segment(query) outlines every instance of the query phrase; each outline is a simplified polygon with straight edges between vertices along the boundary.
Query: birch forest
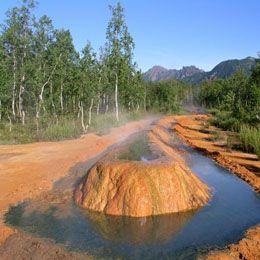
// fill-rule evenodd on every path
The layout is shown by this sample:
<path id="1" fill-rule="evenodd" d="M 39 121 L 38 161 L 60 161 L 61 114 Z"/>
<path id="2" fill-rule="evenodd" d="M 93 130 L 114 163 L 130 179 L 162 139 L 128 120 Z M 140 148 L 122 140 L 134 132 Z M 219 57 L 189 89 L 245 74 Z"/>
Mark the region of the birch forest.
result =
<path id="1" fill-rule="evenodd" d="M 72 137 L 88 131 L 94 120 L 111 123 L 118 123 L 126 114 L 149 110 L 169 110 L 169 100 L 171 104 L 170 110 L 176 110 L 185 92 L 184 83 L 174 81 L 157 84 L 144 83 L 141 72 L 133 59 L 135 44 L 127 26 L 124 14 L 124 10 L 120 3 L 114 6 L 109 6 L 108 10 L 111 15 L 107 27 L 104 31 L 106 35 L 106 41 L 100 48 L 97 54 L 93 49 L 91 43 L 87 42 L 82 51 L 78 52 L 73 45 L 73 40 L 69 30 L 54 28 L 52 21 L 46 14 L 37 19 L 33 12 L 37 6 L 35 0 L 23 0 L 23 5 L 7 10 L 5 22 L 1 26 L 0 43 L 0 114 L 1 126 L 3 135 L 11 135 L 10 139 L 15 138 L 12 133 L 18 128 L 20 134 L 28 135 L 28 131 L 35 134 L 36 138 L 43 139 L 42 135 L 49 136 L 42 132 L 48 130 L 51 139 L 52 132 L 64 131 L 61 137 Z"/>

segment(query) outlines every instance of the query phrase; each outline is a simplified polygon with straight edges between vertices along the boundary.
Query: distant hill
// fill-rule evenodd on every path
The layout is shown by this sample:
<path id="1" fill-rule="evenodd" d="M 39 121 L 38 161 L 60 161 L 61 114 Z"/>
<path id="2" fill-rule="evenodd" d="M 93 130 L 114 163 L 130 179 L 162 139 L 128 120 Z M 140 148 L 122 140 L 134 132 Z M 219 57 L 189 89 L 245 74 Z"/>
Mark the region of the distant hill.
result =
<path id="1" fill-rule="evenodd" d="M 186 66 L 179 70 L 173 69 L 167 69 L 163 67 L 159 66 L 155 66 L 153 67 L 143 74 L 145 81 L 159 81 L 163 80 L 176 79 L 185 81 L 191 83 L 198 83 L 203 80 L 210 79 L 225 79 L 229 77 L 237 71 L 240 70 L 244 71 L 248 75 L 250 74 L 251 70 L 255 67 L 256 63 L 256 59 L 252 57 L 246 57 L 248 58 L 238 60 L 236 59 L 224 61 L 215 66 L 210 72 L 206 72 L 194 66 Z"/>
<path id="2" fill-rule="evenodd" d="M 167 69 L 163 67 L 159 66 L 154 66 L 146 72 L 144 74 L 144 79 L 147 81 L 156 81 L 172 79 L 184 80 L 187 78 L 191 77 L 196 74 L 201 74 L 205 73 L 204 71 L 194 66 L 186 66 L 179 70 L 175 69 Z"/>

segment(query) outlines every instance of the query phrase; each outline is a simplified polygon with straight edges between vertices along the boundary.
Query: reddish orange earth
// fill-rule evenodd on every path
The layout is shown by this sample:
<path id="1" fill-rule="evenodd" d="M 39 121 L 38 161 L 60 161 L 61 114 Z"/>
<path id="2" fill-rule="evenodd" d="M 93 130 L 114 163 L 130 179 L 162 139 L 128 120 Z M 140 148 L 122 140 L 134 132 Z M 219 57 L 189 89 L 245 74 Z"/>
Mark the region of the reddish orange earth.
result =
<path id="1" fill-rule="evenodd" d="M 195 175 L 190 171 L 180 153 L 171 146 L 172 130 L 169 129 L 168 120 L 172 121 L 173 117 L 167 117 L 156 123 L 149 131 L 149 140 L 150 145 L 156 146 L 156 150 L 162 151 L 167 155 L 149 162 L 137 161 L 112 161 L 108 154 L 108 159 L 104 159 L 93 166 L 85 178 L 78 187 L 74 195 L 75 202 L 82 207 L 93 211 L 102 212 L 111 215 L 122 215 L 136 217 L 140 217 L 180 212 L 196 209 L 205 205 L 208 201 L 210 197 L 210 193 L 208 187 Z"/>
<path id="2" fill-rule="evenodd" d="M 200 181 L 197 177 L 186 168 L 179 164 L 153 163 L 148 163 L 140 161 L 117 161 L 115 162 L 99 162 L 91 169 L 86 179 L 80 184 L 75 193 L 75 199 L 76 203 L 83 207 L 94 211 L 103 212 L 110 215 L 122 215 L 136 217 L 141 217 L 186 211 L 199 208 L 205 205 L 208 201 L 210 197 L 209 190 L 205 184 Z"/>
<path id="3" fill-rule="evenodd" d="M 121 141 L 133 134 L 151 125 L 152 119 L 148 119 L 127 123 L 126 125 L 112 129 L 108 135 L 100 136 L 93 134 L 88 134 L 76 140 L 69 140 L 58 142 L 46 142 L 22 145 L 12 145 L 0 146 L 0 243 L 4 241 L 14 231 L 8 227 L 3 222 L 3 217 L 9 206 L 13 205 L 25 199 L 35 197 L 44 191 L 52 189 L 53 182 L 68 174 L 71 167 L 80 162 L 84 162 L 93 158 L 104 151 L 112 145 Z"/>

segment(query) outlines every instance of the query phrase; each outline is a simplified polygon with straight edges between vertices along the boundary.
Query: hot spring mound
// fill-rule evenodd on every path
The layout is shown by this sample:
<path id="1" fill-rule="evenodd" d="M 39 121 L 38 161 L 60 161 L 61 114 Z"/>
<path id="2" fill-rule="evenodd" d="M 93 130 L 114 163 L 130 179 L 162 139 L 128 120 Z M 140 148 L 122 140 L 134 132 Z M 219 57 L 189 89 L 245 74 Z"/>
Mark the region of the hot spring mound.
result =
<path id="1" fill-rule="evenodd" d="M 111 215 L 117 215 L 137 217 L 141 217 L 186 211 L 198 208 L 206 204 L 211 196 L 208 187 L 186 167 L 179 164 L 151 163 L 147 163 L 140 161 L 117 161 L 113 162 L 101 161 L 92 168 L 76 189 L 74 195 L 75 202 L 82 207 L 93 211 L 100 212 Z"/>

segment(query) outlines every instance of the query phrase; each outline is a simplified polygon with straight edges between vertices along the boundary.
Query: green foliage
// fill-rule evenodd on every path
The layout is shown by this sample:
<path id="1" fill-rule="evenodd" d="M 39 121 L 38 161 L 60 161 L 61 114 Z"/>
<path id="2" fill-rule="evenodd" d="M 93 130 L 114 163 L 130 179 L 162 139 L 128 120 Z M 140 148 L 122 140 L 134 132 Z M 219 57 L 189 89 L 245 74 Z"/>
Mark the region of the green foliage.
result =
<path id="1" fill-rule="evenodd" d="M 225 130 L 239 131 L 240 121 L 236 118 L 232 117 L 232 113 L 229 111 L 223 111 L 215 110 L 215 117 L 210 120 L 210 124 L 211 123 Z"/>
<path id="2" fill-rule="evenodd" d="M 146 83 L 147 85 L 146 87 L 148 99 L 147 97 L 147 108 L 149 109 L 153 109 L 157 110 L 161 112 L 175 113 L 179 111 L 180 110 L 181 102 L 184 98 L 186 95 L 187 90 L 188 92 L 188 87 L 182 82 L 174 80 L 171 80 L 167 81 L 163 81 L 151 83 Z"/>
<path id="3" fill-rule="evenodd" d="M 200 93 L 199 95 L 201 103 L 210 109 L 209 111 L 215 116 L 211 121 L 211 123 L 224 129 L 239 132 L 239 138 L 242 143 L 242 147 L 245 151 L 254 152 L 260 157 L 260 130 L 259 126 L 260 122 L 260 65 L 258 62 L 250 77 L 246 77 L 243 73 L 238 72 L 230 78 L 226 80 L 221 80 L 209 81 L 202 83 Z"/>
<path id="4" fill-rule="evenodd" d="M 239 124 L 244 123 L 244 124 L 255 125 L 259 124 L 260 120 L 260 71 L 259 66 L 259 62 L 253 71 L 251 77 L 247 78 L 242 72 L 238 72 L 230 78 L 226 80 L 217 80 L 202 82 L 201 89 L 199 95 L 200 102 L 208 108 L 215 110 L 216 120 L 213 122 L 226 129 L 239 130 Z"/>

